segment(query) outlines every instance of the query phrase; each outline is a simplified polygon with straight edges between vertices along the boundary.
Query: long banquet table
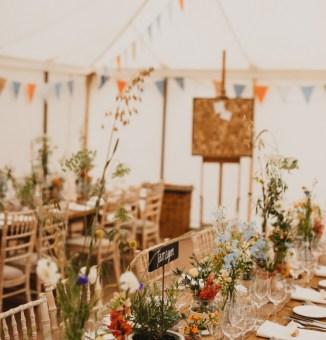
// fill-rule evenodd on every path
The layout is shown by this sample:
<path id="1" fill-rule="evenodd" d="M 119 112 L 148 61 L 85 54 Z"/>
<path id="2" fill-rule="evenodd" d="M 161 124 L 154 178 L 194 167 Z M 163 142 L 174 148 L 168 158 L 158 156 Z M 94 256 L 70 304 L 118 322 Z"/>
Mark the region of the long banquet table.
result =
<path id="1" fill-rule="evenodd" d="M 305 303 L 301 301 L 297 301 L 290 299 L 283 306 L 279 306 L 279 308 L 276 314 L 276 318 L 275 322 L 280 323 L 278 324 L 286 325 L 289 321 L 286 319 L 292 314 L 292 310 L 295 306 L 299 306 Z M 318 277 L 314 277 L 311 281 L 311 283 L 310 287 L 314 288 L 318 288 L 318 283 L 322 278 Z M 264 339 L 256 335 L 256 332 L 250 332 L 246 337 L 247 340 L 262 339 Z M 205 336 L 204 339 L 211 340 L 215 340 L 215 338 L 211 336 Z M 273 315 L 271 313 L 268 319 L 274 321 L 273 319 Z M 269 312 L 272 313 L 272 307 Z M 324 334 L 326 333 L 322 333 L 320 334 Z"/>

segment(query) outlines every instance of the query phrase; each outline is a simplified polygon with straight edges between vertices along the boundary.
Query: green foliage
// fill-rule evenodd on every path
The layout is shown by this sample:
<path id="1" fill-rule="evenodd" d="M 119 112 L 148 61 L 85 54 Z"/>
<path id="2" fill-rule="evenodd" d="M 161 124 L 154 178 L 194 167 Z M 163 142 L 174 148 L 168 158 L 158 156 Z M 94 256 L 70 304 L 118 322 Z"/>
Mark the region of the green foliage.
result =
<path id="1" fill-rule="evenodd" d="M 130 172 L 130 168 L 123 164 L 124 163 L 119 163 L 116 167 L 112 175 L 112 178 L 120 178 L 125 176 L 129 174 Z"/>
<path id="2" fill-rule="evenodd" d="M 96 151 L 89 150 L 85 149 L 83 149 L 74 154 L 68 159 L 64 160 L 63 165 L 62 163 L 62 168 L 64 172 L 69 171 L 73 172 L 76 176 L 81 177 L 86 176 L 88 172 L 94 168 L 94 162 L 96 154 Z"/>
<path id="3" fill-rule="evenodd" d="M 261 215 L 263 220 L 262 225 L 262 230 L 265 235 L 268 223 L 273 229 L 269 236 L 269 240 L 271 241 L 274 253 L 274 259 L 265 259 L 263 263 L 258 263 L 266 269 L 273 272 L 285 259 L 288 248 L 292 240 L 291 227 L 291 218 L 281 206 L 282 201 L 288 188 L 286 183 L 282 178 L 283 171 L 291 171 L 298 168 L 298 161 L 295 159 L 278 156 L 271 158 L 265 163 L 264 172 L 261 176 L 256 178 L 257 183 L 260 185 L 261 189 L 262 197 L 257 200 L 256 211 Z"/>
<path id="4" fill-rule="evenodd" d="M 77 279 L 79 272 L 77 268 L 73 263 L 67 269 L 67 278 L 64 282 L 59 281 L 57 285 L 57 302 L 59 306 L 62 319 L 64 323 L 64 340 L 73 340 L 82 339 L 84 332 L 84 326 L 90 315 L 90 313 L 96 302 L 94 299 L 87 301 L 87 285 L 77 285 Z"/>
<path id="5" fill-rule="evenodd" d="M 16 194 L 17 198 L 22 205 L 25 206 L 32 208 L 34 207 L 34 199 L 36 187 L 36 183 L 35 176 L 31 175 L 32 176 L 28 176 L 24 177 L 22 181 L 15 181 L 15 186 Z"/>
<path id="6" fill-rule="evenodd" d="M 44 135 L 39 137 L 34 140 L 34 143 L 37 147 L 37 151 L 36 162 L 37 162 L 36 166 L 41 168 L 42 170 L 43 178 L 45 179 L 49 174 L 50 173 L 48 164 L 50 156 L 53 154 L 54 149 L 51 145 L 49 137 Z"/>
<path id="7" fill-rule="evenodd" d="M 131 320 L 134 324 L 133 329 L 135 335 L 138 335 L 145 339 L 160 340 L 166 333 L 170 329 L 181 319 L 181 314 L 177 311 L 176 304 L 177 292 L 175 287 L 166 289 L 164 300 L 162 301 L 161 291 L 158 286 L 154 284 L 153 286 L 148 286 L 134 294 L 131 301 L 132 304 L 131 309 Z"/>

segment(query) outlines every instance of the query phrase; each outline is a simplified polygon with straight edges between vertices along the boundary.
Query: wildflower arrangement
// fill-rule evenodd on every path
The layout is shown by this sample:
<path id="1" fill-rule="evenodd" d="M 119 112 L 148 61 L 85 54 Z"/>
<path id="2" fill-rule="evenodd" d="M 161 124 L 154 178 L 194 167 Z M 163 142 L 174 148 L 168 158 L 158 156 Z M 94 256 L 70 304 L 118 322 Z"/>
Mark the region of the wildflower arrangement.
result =
<path id="1" fill-rule="evenodd" d="M 161 293 L 161 289 L 157 284 L 153 284 L 135 292 L 131 298 L 131 315 L 130 320 L 133 325 L 133 340 L 151 340 L 172 339 L 168 331 L 173 327 L 181 320 L 182 316 L 177 309 L 176 305 L 177 297 L 177 290 L 175 286 L 172 286 L 166 289 L 163 297 Z"/>
<path id="2" fill-rule="evenodd" d="M 131 317 L 131 296 L 138 290 L 143 288 L 142 284 L 140 284 L 138 280 L 132 272 L 126 272 L 121 275 L 119 282 L 121 291 L 119 292 L 115 292 L 109 304 L 110 322 L 108 326 L 108 329 L 115 338 L 119 340 L 124 340 L 127 335 L 131 334 L 132 330 L 132 325 L 130 321 Z"/>
<path id="3" fill-rule="evenodd" d="M 221 288 L 221 292 L 223 297 L 223 303 L 222 307 L 223 309 L 227 302 L 234 299 L 237 283 L 243 276 L 251 271 L 254 264 L 251 254 L 258 247 L 257 244 L 259 238 L 257 233 L 251 225 L 244 224 L 239 227 L 231 223 L 229 224 L 224 224 L 224 231 L 222 234 L 218 234 L 216 240 L 216 250 L 212 260 L 215 272 L 217 276 L 218 282 Z"/>
<path id="4" fill-rule="evenodd" d="M 263 261 L 259 261 L 258 264 L 268 271 L 271 272 L 282 269 L 289 248 L 293 239 L 293 234 L 291 226 L 292 222 L 291 216 L 288 212 L 282 205 L 287 189 L 287 185 L 283 178 L 283 173 L 291 171 L 298 168 L 298 161 L 295 159 L 276 155 L 268 158 L 259 176 L 255 178 L 261 189 L 261 196 L 257 201 L 256 210 L 262 218 L 262 231 L 267 240 L 268 252 L 267 258 Z"/>
<path id="5" fill-rule="evenodd" d="M 209 322 L 209 318 L 207 314 L 203 313 L 195 313 L 193 312 L 189 314 L 189 315 L 185 320 L 186 324 L 183 330 L 183 332 L 186 338 L 187 339 L 191 340 L 195 340 L 200 339 L 200 334 L 202 330 L 206 330 L 208 326 Z"/>
<path id="6" fill-rule="evenodd" d="M 214 269 L 213 264 L 211 257 L 206 257 L 202 260 L 198 260 L 195 256 L 191 256 L 190 261 L 192 267 L 186 272 L 180 269 L 176 269 L 174 273 L 180 278 L 178 284 L 186 288 L 189 288 L 193 293 L 194 297 L 198 298 L 204 301 L 213 301 L 220 289 L 216 276 L 213 270 Z"/>
<path id="7" fill-rule="evenodd" d="M 320 239 L 323 234 L 324 230 L 323 216 L 321 208 L 317 204 L 313 203 L 312 198 L 312 192 L 304 187 L 303 190 L 304 194 L 304 198 L 300 201 L 295 203 L 292 211 L 293 217 L 293 224 L 296 230 L 297 235 L 303 238 L 303 240 L 310 243 L 314 239 Z"/>

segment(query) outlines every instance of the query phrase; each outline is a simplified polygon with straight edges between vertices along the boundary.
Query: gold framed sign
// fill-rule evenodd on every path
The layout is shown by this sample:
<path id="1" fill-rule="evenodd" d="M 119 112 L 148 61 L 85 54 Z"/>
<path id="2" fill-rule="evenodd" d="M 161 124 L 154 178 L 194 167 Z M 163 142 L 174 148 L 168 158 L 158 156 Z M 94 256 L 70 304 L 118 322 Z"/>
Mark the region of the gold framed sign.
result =
<path id="1" fill-rule="evenodd" d="M 239 162 L 241 157 L 251 157 L 253 153 L 253 149 L 252 145 L 253 135 L 254 107 L 254 99 L 249 99 L 237 98 L 233 99 L 217 98 L 194 98 L 193 103 L 193 123 L 192 146 L 192 155 L 203 155 L 204 161 L 225 162 Z"/>

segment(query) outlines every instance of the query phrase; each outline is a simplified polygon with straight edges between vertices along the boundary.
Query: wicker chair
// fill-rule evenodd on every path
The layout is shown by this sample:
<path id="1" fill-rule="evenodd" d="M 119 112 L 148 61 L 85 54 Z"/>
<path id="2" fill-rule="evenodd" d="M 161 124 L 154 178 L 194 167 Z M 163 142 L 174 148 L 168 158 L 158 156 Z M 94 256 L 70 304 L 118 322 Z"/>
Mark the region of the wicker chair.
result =
<path id="1" fill-rule="evenodd" d="M 193 246 L 193 252 L 195 256 L 199 259 L 201 259 L 207 256 L 213 252 L 214 248 L 215 240 L 215 235 L 214 230 L 212 227 L 208 227 L 199 231 L 193 232 L 192 236 Z"/>
<path id="2" fill-rule="evenodd" d="M 53 340 L 47 302 L 47 301 L 44 295 L 40 299 L 18 306 L 0 314 L 1 334 L 0 335 L 2 340 L 11 340 L 30 339 L 35 340 L 39 339 L 48 340 Z"/>
<path id="3" fill-rule="evenodd" d="M 0 263 L 0 312 L 2 309 L 3 299 L 11 297 L 25 292 L 28 302 L 31 300 L 30 284 L 31 260 L 32 254 L 34 249 L 37 226 L 36 218 L 34 212 L 30 211 L 31 212 L 6 213 L 2 233 Z M 18 261 L 22 264 L 18 267 L 16 264 Z"/>

